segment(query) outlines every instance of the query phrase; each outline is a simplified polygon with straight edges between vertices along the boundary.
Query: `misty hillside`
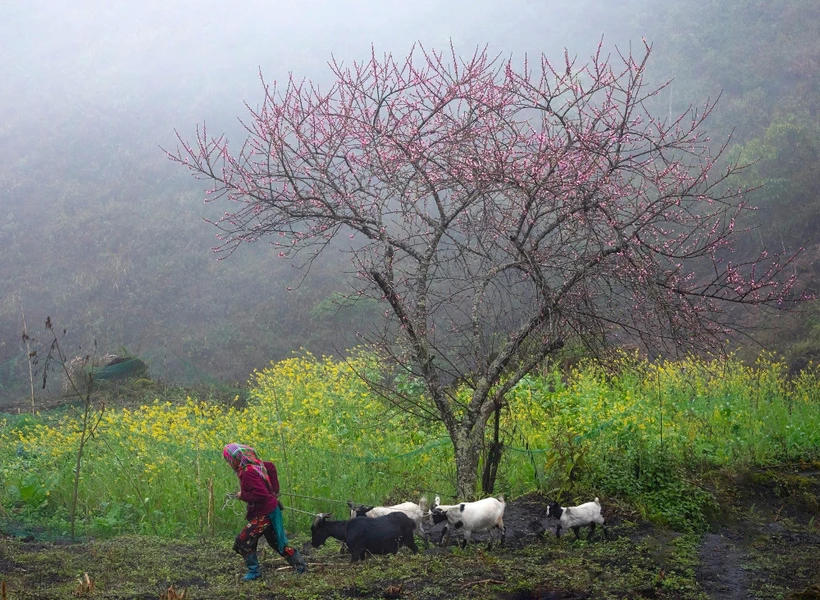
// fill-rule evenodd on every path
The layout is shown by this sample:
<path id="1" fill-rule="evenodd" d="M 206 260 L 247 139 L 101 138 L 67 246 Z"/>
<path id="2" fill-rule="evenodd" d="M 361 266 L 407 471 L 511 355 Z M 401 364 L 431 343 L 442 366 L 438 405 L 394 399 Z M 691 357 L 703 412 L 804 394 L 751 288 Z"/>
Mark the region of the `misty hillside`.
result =
<path id="1" fill-rule="evenodd" d="M 405 55 L 415 42 L 470 54 L 478 45 L 515 58 L 538 52 L 562 61 L 564 48 L 583 61 L 602 42 L 607 52 L 646 40 L 654 46 L 649 70 L 657 82 L 674 80 L 657 108 L 675 113 L 721 95 L 709 129 L 717 145 L 731 134 L 730 157 L 751 164 L 737 185 L 760 186 L 750 201 L 760 207 L 737 251 L 751 253 L 807 248 L 797 268 L 810 291 L 818 288 L 820 205 L 820 7 L 814 0 L 774 3 L 761 0 L 630 0 L 617 5 L 600 0 L 525 2 L 377 3 L 289 2 L 272 5 L 256 0 L 232 7 L 222 2 L 147 1 L 138 6 L 48 2 L 5 6 L 0 24 L 0 200 L 3 216 L 0 226 L 0 404 L 26 391 L 28 373 L 21 336 L 23 315 L 31 337 L 48 342 L 42 326 L 47 315 L 66 333 L 63 344 L 70 355 L 88 353 L 96 343 L 99 353 L 128 353 L 152 358 L 152 377 L 185 382 L 244 382 L 253 370 L 304 348 L 319 354 L 335 354 L 357 344 L 357 334 L 380 317 L 380 306 L 340 303 L 354 274 L 342 253 L 329 253 L 306 269 L 284 261 L 264 242 L 243 248 L 223 261 L 213 255 L 216 229 L 204 221 L 222 214 L 226 207 L 204 203 L 204 184 L 170 162 L 162 150 L 176 148 L 175 130 L 189 139 L 204 122 L 212 133 L 224 132 L 238 144 L 243 138 L 239 122 L 262 98 L 260 72 L 267 82 L 293 75 L 326 84 L 328 59 L 361 60 L 374 51 Z M 819 309 L 807 305 L 797 318 L 763 322 L 759 340 L 796 363 L 820 357 Z"/>

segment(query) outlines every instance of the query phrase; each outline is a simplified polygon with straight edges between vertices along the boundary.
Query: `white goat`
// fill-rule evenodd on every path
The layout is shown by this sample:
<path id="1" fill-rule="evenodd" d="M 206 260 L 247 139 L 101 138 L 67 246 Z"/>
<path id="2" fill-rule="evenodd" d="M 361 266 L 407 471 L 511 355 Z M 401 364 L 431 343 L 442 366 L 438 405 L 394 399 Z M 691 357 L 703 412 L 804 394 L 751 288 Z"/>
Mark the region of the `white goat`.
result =
<path id="1" fill-rule="evenodd" d="M 405 514 L 413 520 L 415 524 L 415 532 L 424 540 L 425 548 L 429 547 L 429 537 L 422 525 L 423 519 L 427 511 L 427 501 L 426 497 L 422 496 L 417 504 L 410 501 L 395 505 L 389 506 L 375 506 L 357 505 L 350 501 L 348 503 L 351 518 L 362 517 L 379 517 L 394 512 L 401 512 Z"/>
<path id="2" fill-rule="evenodd" d="M 502 495 L 498 499 L 490 497 L 474 502 L 464 502 L 454 505 L 440 505 L 440 496 L 436 496 L 434 504 L 430 512 L 430 520 L 435 524 L 446 521 L 440 540 L 439 545 L 444 544 L 445 536 L 449 539 L 449 530 L 450 526 L 463 532 L 463 545 L 466 546 L 474 532 L 489 531 L 489 537 L 488 548 L 493 546 L 493 534 L 496 529 L 500 531 L 500 541 L 503 546 L 505 535 L 505 529 L 503 519 L 505 503 Z"/>
<path id="3" fill-rule="evenodd" d="M 584 526 L 589 525 L 590 529 L 587 539 L 591 540 L 595 530 L 596 524 L 600 524 L 603 529 L 605 539 L 609 539 L 599 499 L 596 497 L 593 502 L 589 502 L 573 507 L 561 507 L 557 502 L 553 502 L 548 505 L 547 514 L 548 518 L 554 518 L 559 521 L 556 530 L 556 537 L 560 538 L 561 528 L 568 528 L 573 530 L 577 539 L 580 539 L 579 529 Z"/>

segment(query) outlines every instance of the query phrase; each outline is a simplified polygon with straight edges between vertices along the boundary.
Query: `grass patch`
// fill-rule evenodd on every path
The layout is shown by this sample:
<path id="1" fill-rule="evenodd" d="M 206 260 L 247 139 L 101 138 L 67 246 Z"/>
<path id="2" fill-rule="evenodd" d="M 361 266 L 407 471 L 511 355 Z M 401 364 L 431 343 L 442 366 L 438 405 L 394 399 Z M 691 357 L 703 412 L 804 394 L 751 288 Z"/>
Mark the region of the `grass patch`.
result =
<path id="1" fill-rule="evenodd" d="M 509 503 L 517 534 L 509 536 L 505 546 L 487 550 L 484 542 L 471 544 L 467 549 L 433 547 L 416 555 L 403 548 L 397 556 L 374 557 L 353 566 L 333 541 L 318 550 L 310 547 L 305 536 L 295 533 L 290 541 L 304 552 L 310 571 L 300 577 L 270 548 L 260 552 L 263 578 L 258 582 L 240 583 L 245 568 L 240 558 L 231 550 L 232 536 L 212 540 L 166 539 L 153 536 L 122 536 L 73 544 L 42 542 L 31 538 L 7 537 L 0 539 L 0 579 L 6 580 L 9 598 L 41 598 L 45 600 L 70 597 L 83 573 L 88 573 L 97 588 L 97 597 L 155 599 L 171 585 L 197 599 L 238 598 L 252 600 L 273 599 L 348 599 L 463 600 L 470 599 L 527 600 L 551 598 L 572 599 L 645 599 L 708 600 L 709 582 L 701 578 L 704 562 L 720 561 L 720 555 L 702 555 L 703 534 L 692 532 L 681 532 L 632 517 L 632 511 L 609 507 L 611 541 L 574 541 L 573 536 L 527 533 L 524 524 L 544 507 L 531 497 Z M 820 536 L 806 520 L 779 519 L 755 507 L 753 489 L 764 489 L 768 482 L 749 483 L 749 477 L 727 476 L 720 487 L 721 512 L 734 515 L 734 520 L 724 522 L 724 536 L 736 546 L 739 559 L 734 576 L 743 578 L 751 599 L 808 598 L 820 572 Z M 800 474 L 809 480 L 809 489 L 820 493 L 820 476 Z M 790 493 L 785 502 L 796 502 L 799 496 Z M 797 479 L 794 489 L 803 489 L 804 483 Z M 791 479 L 792 470 L 785 468 L 784 477 Z"/>

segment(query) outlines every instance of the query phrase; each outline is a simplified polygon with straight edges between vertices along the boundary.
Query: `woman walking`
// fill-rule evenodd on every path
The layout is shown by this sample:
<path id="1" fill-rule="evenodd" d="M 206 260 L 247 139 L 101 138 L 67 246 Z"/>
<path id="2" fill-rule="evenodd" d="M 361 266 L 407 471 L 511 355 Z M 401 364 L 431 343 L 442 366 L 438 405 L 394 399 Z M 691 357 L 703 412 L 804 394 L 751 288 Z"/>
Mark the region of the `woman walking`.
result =
<path id="1" fill-rule="evenodd" d="M 231 442 L 223 448 L 223 456 L 239 478 L 240 490 L 235 496 L 247 504 L 246 518 L 248 522 L 236 537 L 233 549 L 244 558 L 248 571 L 242 580 L 249 581 L 261 577 L 257 553 L 258 539 L 264 535 L 269 545 L 279 553 L 299 573 L 306 572 L 306 563 L 298 551 L 289 545 L 284 529 L 281 511 L 281 504 L 278 499 L 279 483 L 276 468 L 272 462 L 260 460 L 252 447 Z"/>

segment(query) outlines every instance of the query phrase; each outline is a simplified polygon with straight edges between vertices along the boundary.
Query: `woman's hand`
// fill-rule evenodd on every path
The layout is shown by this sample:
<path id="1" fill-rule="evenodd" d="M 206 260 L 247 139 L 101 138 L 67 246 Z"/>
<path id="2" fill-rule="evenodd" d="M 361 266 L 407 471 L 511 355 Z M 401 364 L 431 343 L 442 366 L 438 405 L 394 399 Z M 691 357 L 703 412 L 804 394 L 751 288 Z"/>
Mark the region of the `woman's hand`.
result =
<path id="1" fill-rule="evenodd" d="M 223 511 L 228 506 L 229 502 L 239 497 L 239 493 L 230 492 L 225 495 L 225 498 L 223 502 L 222 509 Z"/>

